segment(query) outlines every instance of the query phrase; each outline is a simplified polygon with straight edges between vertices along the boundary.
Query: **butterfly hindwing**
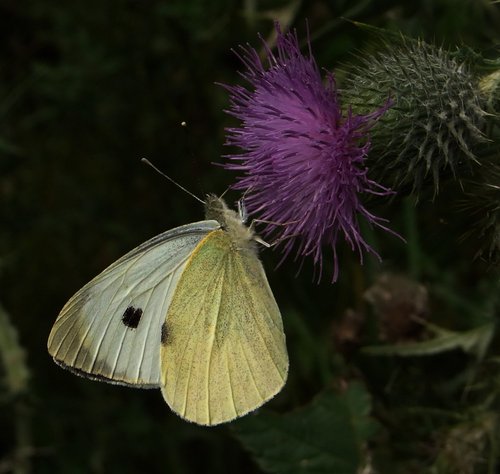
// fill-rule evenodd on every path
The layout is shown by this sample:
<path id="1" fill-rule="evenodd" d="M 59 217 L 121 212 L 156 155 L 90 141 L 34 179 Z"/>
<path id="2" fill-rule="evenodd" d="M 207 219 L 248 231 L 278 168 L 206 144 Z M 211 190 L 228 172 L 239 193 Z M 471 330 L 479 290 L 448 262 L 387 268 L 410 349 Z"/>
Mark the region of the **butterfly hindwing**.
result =
<path id="1" fill-rule="evenodd" d="M 238 248 L 229 234 L 221 229 L 212 231 L 198 244 L 185 267 L 168 310 L 162 333 L 161 358 L 161 374 L 163 395 L 170 407 L 182 417 L 199 424 L 212 425 L 228 421 L 254 410 L 281 390 L 287 377 L 288 360 L 281 316 L 256 251 Z"/>
<path id="2" fill-rule="evenodd" d="M 111 265 L 76 293 L 66 304 L 60 313 L 49 336 L 48 349 L 56 362 L 74 372 L 95 379 L 143 387 L 158 387 L 160 383 L 159 355 L 161 336 L 161 328 L 176 286 L 190 255 L 201 239 L 220 225 L 215 221 L 209 220 L 178 227 L 159 235 L 139 246 Z"/>

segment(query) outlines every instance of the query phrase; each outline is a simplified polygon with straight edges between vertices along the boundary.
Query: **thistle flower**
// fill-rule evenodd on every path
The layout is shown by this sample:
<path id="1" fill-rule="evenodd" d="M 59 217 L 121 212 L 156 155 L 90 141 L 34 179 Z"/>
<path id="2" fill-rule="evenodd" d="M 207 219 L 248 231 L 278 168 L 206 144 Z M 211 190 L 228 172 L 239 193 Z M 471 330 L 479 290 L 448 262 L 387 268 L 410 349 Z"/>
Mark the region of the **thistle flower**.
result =
<path id="1" fill-rule="evenodd" d="M 478 144 L 484 140 L 483 129 L 486 104 L 477 79 L 465 62 L 457 60 L 451 53 L 427 43 L 402 37 L 386 45 L 384 51 L 377 54 L 361 57 L 361 64 L 353 68 L 345 84 L 344 96 L 349 99 L 355 111 L 361 112 L 372 107 L 390 94 L 394 105 L 372 130 L 371 176 L 395 188 L 408 184 L 417 192 L 422 190 L 425 177 L 432 176 L 434 194 L 438 193 L 440 177 L 445 172 L 450 170 L 454 176 L 460 164 L 477 161 L 475 150 Z"/>
<path id="2" fill-rule="evenodd" d="M 338 238 L 342 235 L 353 250 L 357 250 L 362 260 L 364 250 L 376 254 L 361 236 L 358 220 L 360 216 L 370 223 L 383 228 L 383 220 L 370 213 L 361 202 L 361 194 L 389 194 L 389 190 L 368 179 L 364 162 L 370 145 L 367 131 L 387 108 L 387 104 L 365 115 L 355 115 L 349 110 L 342 112 L 333 75 L 327 72 L 325 85 L 310 49 L 308 57 L 301 54 L 296 33 L 283 34 L 277 24 L 277 53 L 274 53 L 263 40 L 268 63 L 266 68 L 254 48 L 242 46 L 240 58 L 247 69 L 242 75 L 250 85 L 248 89 L 241 86 L 225 86 L 230 95 L 230 108 L 227 112 L 241 121 L 240 127 L 227 129 L 227 144 L 239 147 L 242 153 L 227 155 L 230 161 L 224 168 L 241 172 L 233 188 L 245 191 L 245 203 L 250 214 L 265 224 L 261 232 L 268 240 L 271 235 L 283 250 L 282 262 L 295 248 L 297 258 L 312 257 L 321 277 L 323 257 L 322 246 L 327 245 L 333 249 L 333 280 L 337 280 L 338 268 L 336 249 Z"/>

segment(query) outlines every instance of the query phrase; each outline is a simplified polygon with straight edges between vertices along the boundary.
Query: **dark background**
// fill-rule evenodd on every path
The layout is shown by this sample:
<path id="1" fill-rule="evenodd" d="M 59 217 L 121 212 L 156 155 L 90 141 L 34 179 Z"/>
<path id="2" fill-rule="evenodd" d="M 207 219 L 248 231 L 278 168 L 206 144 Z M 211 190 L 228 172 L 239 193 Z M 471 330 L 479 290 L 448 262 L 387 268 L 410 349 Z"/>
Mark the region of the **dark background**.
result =
<path id="1" fill-rule="evenodd" d="M 392 1 L 318 0 L 300 2 L 108 0 L 104 2 L 27 0 L 23 2 L 1 0 L 0 13 L 0 301 L 17 333 L 29 374 L 27 391 L 12 397 L 6 382 L 0 388 L 0 473 L 20 463 L 30 472 L 49 473 L 173 472 L 178 473 L 257 473 L 259 469 L 233 433 L 232 424 L 208 429 L 182 421 L 169 410 L 158 391 L 134 390 L 80 379 L 56 366 L 45 351 L 49 330 L 65 301 L 80 287 L 117 258 L 146 239 L 169 228 L 204 218 L 201 205 L 139 161 L 146 156 L 167 174 L 199 196 L 209 192 L 220 194 L 234 182 L 235 175 L 212 164 L 224 162 L 224 127 L 236 123 L 222 111 L 229 106 L 226 91 L 215 83 L 243 83 L 237 71 L 243 69 L 230 49 L 248 42 L 260 49 L 257 33 L 271 38 L 273 19 L 281 19 L 283 27 L 295 27 L 303 40 L 308 18 L 314 54 L 320 66 L 333 71 L 370 43 L 370 35 L 345 19 L 351 19 L 404 32 L 451 48 L 464 44 L 492 55 L 500 29 L 500 6 L 481 0 Z M 302 405 L 327 386 L 337 385 L 341 370 L 356 373 L 354 366 L 340 362 L 331 326 L 349 309 L 364 306 L 362 295 L 380 268 L 407 272 L 410 260 L 407 246 L 397 238 L 377 231 L 369 235 L 384 259 L 383 266 L 369 256 L 362 268 L 347 247 L 340 247 L 340 279 L 334 286 L 329 283 L 332 265 L 328 262 L 322 283 L 314 284 L 309 261 L 297 278 L 298 265 L 291 260 L 275 270 L 280 255 L 267 250 L 261 255 L 283 316 L 291 360 L 290 378 L 283 392 L 268 405 L 269 409 L 286 412 Z M 443 241 L 456 217 L 445 190 L 439 201 L 420 203 L 422 220 L 421 244 L 436 270 L 420 277 L 427 282 L 441 282 L 449 290 L 478 302 L 491 287 L 487 264 L 471 260 L 475 250 L 465 241 Z M 402 199 L 374 204 L 373 212 L 391 220 L 390 227 L 408 238 L 408 213 Z M 466 326 L 464 314 L 451 310 L 435 301 L 440 320 L 459 328 Z M 26 449 L 24 462 L 12 457 L 20 442 Z M 232 204 L 240 196 L 230 191 L 226 200 Z M 24 429 L 19 439 L 19 419 Z"/>

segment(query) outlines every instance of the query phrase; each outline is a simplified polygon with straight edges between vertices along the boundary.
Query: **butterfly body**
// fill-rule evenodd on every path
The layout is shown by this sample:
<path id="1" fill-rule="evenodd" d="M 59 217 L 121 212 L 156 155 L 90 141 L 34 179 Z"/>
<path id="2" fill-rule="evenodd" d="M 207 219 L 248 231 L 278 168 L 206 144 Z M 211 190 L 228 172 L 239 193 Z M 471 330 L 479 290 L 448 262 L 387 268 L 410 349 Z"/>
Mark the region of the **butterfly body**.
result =
<path id="1" fill-rule="evenodd" d="M 228 208 L 222 200 L 208 195 L 206 205 L 207 220 L 172 229 L 144 243 L 114 263 L 76 293 L 63 308 L 54 325 L 48 340 L 49 352 L 57 363 L 80 375 L 93 379 L 145 388 L 159 387 L 169 406 L 184 419 L 206 425 L 213 425 L 231 420 L 257 408 L 281 390 L 287 378 L 288 361 L 281 317 L 258 256 L 253 231 L 242 223 L 238 214 Z"/>

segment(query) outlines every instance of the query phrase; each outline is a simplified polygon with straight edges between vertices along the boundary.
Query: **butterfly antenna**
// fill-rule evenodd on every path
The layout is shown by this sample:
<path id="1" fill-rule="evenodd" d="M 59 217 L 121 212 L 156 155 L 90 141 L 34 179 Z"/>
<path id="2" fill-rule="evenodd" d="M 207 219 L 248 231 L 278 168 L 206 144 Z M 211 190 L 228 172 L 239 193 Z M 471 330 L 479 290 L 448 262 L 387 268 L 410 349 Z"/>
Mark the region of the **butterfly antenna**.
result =
<path id="1" fill-rule="evenodd" d="M 225 195 L 230 189 L 230 187 L 227 187 L 224 191 L 219 197 L 219 199 L 222 199 Z"/>
<path id="2" fill-rule="evenodd" d="M 151 167 L 157 172 L 185 192 L 203 204 L 205 204 L 205 201 L 204 201 L 194 194 L 178 183 L 170 177 L 160 170 L 154 165 L 146 158 L 141 158 L 141 162 L 145 163 Z"/>

